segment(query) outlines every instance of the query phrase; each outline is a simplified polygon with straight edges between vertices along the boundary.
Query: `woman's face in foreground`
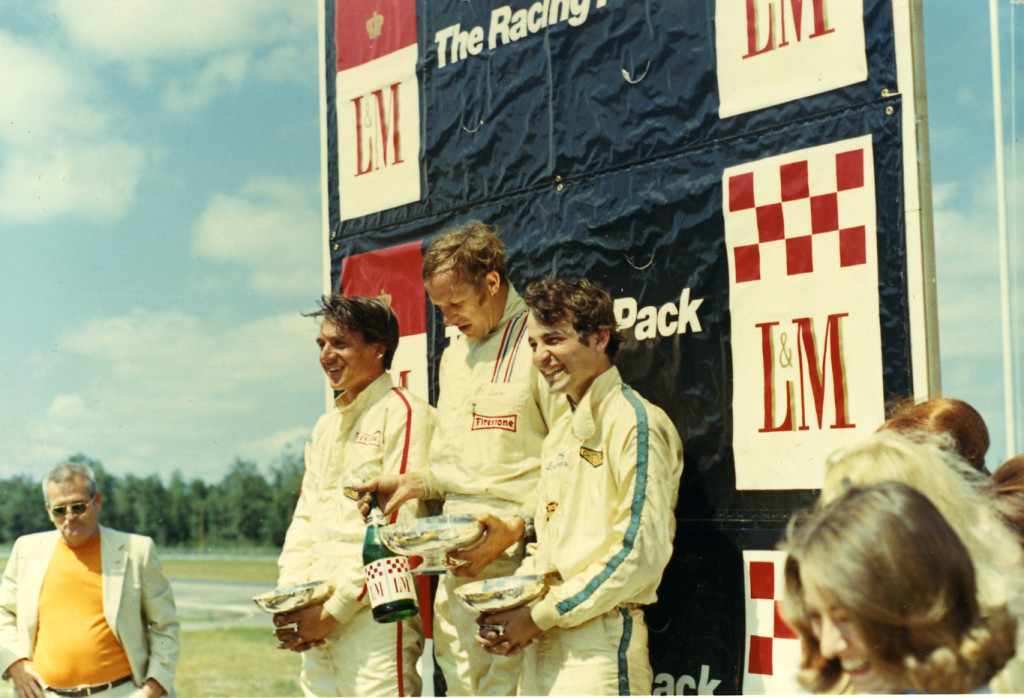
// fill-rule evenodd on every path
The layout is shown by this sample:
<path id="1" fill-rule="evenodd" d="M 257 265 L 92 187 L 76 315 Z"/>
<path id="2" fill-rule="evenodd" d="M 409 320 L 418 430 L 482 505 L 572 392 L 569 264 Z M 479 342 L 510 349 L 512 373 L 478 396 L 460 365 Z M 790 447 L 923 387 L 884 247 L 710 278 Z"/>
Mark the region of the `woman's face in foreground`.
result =
<path id="1" fill-rule="evenodd" d="M 811 623 L 812 631 L 818 641 L 820 654 L 827 660 L 837 659 L 852 689 L 858 693 L 897 693 L 904 687 L 895 685 L 892 681 L 879 675 L 877 668 L 873 665 L 864 640 L 844 609 L 831 605 L 815 585 L 809 583 L 804 585 L 804 599 Z"/>

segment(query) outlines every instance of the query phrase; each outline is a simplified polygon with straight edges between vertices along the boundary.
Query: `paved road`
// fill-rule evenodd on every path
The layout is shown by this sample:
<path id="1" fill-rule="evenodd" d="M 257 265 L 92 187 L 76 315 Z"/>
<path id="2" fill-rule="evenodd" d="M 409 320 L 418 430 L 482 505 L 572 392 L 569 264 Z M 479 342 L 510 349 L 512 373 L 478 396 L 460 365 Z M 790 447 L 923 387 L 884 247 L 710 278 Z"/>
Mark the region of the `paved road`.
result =
<path id="1" fill-rule="evenodd" d="M 247 582 L 236 582 L 170 579 L 174 592 L 178 614 L 183 630 L 201 630 L 231 627 L 262 627 L 271 632 L 270 615 L 259 609 L 251 599 L 254 595 L 273 590 L 266 585 Z"/>

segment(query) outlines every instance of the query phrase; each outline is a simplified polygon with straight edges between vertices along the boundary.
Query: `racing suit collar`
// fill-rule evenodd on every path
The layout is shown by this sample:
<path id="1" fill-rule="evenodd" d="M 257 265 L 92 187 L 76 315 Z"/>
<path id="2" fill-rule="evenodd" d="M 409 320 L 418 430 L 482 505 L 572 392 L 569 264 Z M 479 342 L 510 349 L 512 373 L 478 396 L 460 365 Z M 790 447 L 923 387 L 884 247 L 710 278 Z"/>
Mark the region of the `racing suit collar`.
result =
<path id="1" fill-rule="evenodd" d="M 363 410 L 365 405 L 375 402 L 381 394 L 385 393 L 393 387 L 393 382 L 389 373 L 385 371 L 359 393 L 353 401 L 346 405 L 342 400 L 344 393 L 338 395 L 334 401 L 335 406 L 343 411 L 349 411 L 354 409 L 358 411 Z"/>
<path id="2" fill-rule="evenodd" d="M 527 310 L 526 304 L 516 290 L 511 281 L 508 281 L 508 291 L 504 310 L 501 318 L 493 330 L 486 336 L 474 341 L 479 342 L 485 342 L 491 338 L 497 333 L 504 330 L 509 321 L 518 316 Z"/>
<path id="3" fill-rule="evenodd" d="M 595 413 L 596 409 L 604 402 L 606 396 L 622 384 L 621 376 L 616 366 L 612 365 L 611 367 L 599 375 L 594 380 L 580 402 L 575 408 L 572 414 L 572 430 L 575 437 L 584 441 L 596 434 Z"/>

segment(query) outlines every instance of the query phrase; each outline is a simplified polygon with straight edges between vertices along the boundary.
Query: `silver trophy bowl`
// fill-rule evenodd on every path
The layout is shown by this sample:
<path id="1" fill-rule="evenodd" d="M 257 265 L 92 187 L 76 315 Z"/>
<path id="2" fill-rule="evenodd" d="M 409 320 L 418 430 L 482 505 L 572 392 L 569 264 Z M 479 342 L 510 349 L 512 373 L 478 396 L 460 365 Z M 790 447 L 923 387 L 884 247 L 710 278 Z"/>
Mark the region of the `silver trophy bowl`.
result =
<path id="1" fill-rule="evenodd" d="M 463 604 L 472 610 L 485 614 L 514 609 L 541 597 L 546 593 L 551 581 L 551 575 L 513 575 L 468 583 L 456 589 L 456 595 Z M 480 624 L 481 632 L 490 630 L 501 633 L 504 624 Z"/>
<path id="2" fill-rule="evenodd" d="M 381 536 L 385 546 L 397 554 L 407 556 L 421 556 L 424 562 L 413 570 L 413 574 L 440 574 L 446 572 L 449 567 L 460 563 L 448 563 L 447 556 L 450 552 L 469 546 L 482 536 L 484 529 L 482 524 L 469 515 L 445 515 L 420 518 L 391 524 L 381 528 Z"/>
<path id="3" fill-rule="evenodd" d="M 326 600 L 332 592 L 330 584 L 325 581 L 317 581 L 284 587 L 252 597 L 257 606 L 264 611 L 270 613 L 282 613 L 297 610 Z"/>

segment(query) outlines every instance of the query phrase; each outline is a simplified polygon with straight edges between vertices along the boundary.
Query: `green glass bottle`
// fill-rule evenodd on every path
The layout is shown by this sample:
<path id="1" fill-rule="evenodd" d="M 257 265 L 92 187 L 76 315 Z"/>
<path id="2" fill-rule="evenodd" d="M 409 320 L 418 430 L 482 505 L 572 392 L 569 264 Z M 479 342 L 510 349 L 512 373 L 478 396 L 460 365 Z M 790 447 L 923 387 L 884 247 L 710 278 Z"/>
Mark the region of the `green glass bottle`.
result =
<path id="1" fill-rule="evenodd" d="M 384 545 L 381 534 L 381 527 L 387 523 L 386 518 L 379 507 L 375 491 L 371 496 L 371 505 L 363 548 L 363 561 L 368 593 L 374 620 L 382 623 L 399 621 L 415 616 L 417 612 L 415 589 L 407 557 L 397 556 Z"/>

